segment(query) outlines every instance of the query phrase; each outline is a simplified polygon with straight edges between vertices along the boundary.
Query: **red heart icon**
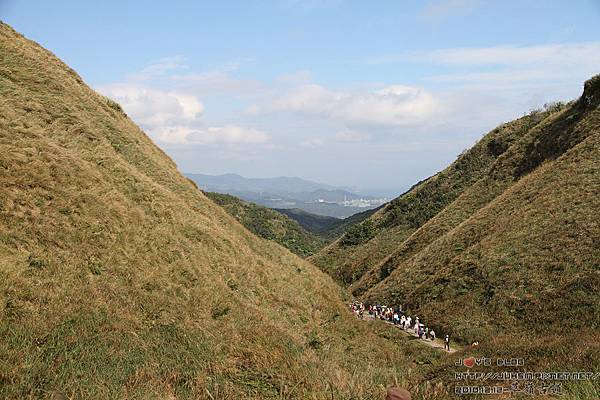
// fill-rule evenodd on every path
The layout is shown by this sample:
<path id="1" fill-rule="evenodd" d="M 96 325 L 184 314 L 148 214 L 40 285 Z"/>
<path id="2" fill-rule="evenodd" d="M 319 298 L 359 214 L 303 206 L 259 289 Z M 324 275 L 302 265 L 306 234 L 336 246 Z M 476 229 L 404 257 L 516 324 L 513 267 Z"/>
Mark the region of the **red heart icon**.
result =
<path id="1" fill-rule="evenodd" d="M 474 357 L 470 357 L 463 360 L 464 367 L 465 366 L 469 368 L 472 368 L 475 364 L 475 359 Z"/>

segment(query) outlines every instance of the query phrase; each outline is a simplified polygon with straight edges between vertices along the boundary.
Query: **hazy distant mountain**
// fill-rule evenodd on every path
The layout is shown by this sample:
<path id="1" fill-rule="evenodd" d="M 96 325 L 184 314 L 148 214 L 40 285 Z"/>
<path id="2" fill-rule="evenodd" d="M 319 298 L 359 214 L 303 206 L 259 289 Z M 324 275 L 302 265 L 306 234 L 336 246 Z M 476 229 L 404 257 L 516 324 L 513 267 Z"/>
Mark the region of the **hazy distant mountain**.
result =
<path id="1" fill-rule="evenodd" d="M 223 191 L 234 190 L 240 192 L 266 192 L 274 194 L 282 194 L 311 192 L 319 190 L 342 190 L 351 191 L 352 189 L 348 187 L 338 187 L 306 180 L 296 177 L 253 178 L 248 178 L 235 174 L 210 175 L 204 174 L 191 174 L 184 174 L 200 185 L 203 190 L 212 191 Z"/>
<path id="2" fill-rule="evenodd" d="M 375 208 L 379 206 L 389 199 L 383 198 L 379 199 L 373 196 L 355 193 L 351 188 L 334 186 L 310 181 L 295 177 L 255 178 L 248 178 L 235 174 L 214 175 L 198 174 L 185 174 L 199 185 L 202 190 L 225 194 L 229 194 L 251 202 L 271 208 L 286 209 L 297 208 L 314 214 L 340 218 L 346 218 L 356 213 Z"/>

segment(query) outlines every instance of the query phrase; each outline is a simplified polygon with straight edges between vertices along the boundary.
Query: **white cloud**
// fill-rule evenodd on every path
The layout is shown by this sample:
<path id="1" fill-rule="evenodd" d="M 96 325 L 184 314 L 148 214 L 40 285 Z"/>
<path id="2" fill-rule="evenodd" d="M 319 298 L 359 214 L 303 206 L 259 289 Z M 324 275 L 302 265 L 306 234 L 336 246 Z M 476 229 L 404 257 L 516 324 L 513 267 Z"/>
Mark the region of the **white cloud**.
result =
<path id="1" fill-rule="evenodd" d="M 132 80 L 140 80 L 140 81 L 153 79 L 158 78 L 163 76 L 169 72 L 175 70 L 188 69 L 189 67 L 184 63 L 185 59 L 180 56 L 175 56 L 173 57 L 168 57 L 160 59 L 157 63 L 152 64 L 145 68 L 141 71 L 131 76 Z"/>
<path id="2" fill-rule="evenodd" d="M 155 127 L 162 126 L 169 123 L 185 121 L 190 122 L 196 121 L 204 111 L 204 104 L 195 96 L 177 92 L 169 91 L 165 91 L 129 84 L 117 84 L 97 88 L 100 92 L 117 101 L 134 120 L 145 127 Z"/>
<path id="3" fill-rule="evenodd" d="M 307 70 L 301 70 L 290 73 L 283 75 L 277 78 L 278 81 L 283 83 L 300 84 L 304 84 L 308 83 L 312 81 L 312 75 L 311 71 Z"/>
<path id="4" fill-rule="evenodd" d="M 455 69 L 460 68 L 460 72 L 450 72 L 429 78 L 437 81 L 450 82 L 454 79 L 458 82 L 473 81 L 510 81 L 512 76 L 522 82 L 533 82 L 545 79 L 563 83 L 567 80 L 584 80 L 600 71 L 600 42 L 586 42 L 525 46 L 506 45 L 475 48 L 453 48 L 397 54 L 389 54 L 368 59 L 364 62 L 369 65 L 404 63 L 416 62 L 443 66 Z"/>
<path id="5" fill-rule="evenodd" d="M 336 133 L 335 137 L 337 141 L 344 142 L 362 142 L 367 141 L 373 137 L 369 134 L 357 131 L 351 130 L 340 131 L 340 132 Z"/>
<path id="6" fill-rule="evenodd" d="M 232 125 L 227 125 L 220 127 L 195 128 L 187 126 L 169 126 L 158 129 L 156 133 L 157 138 L 162 142 L 172 144 L 199 144 L 203 145 L 214 144 L 261 144 L 269 142 L 269 136 L 265 133 L 259 130 Z"/>
<path id="7" fill-rule="evenodd" d="M 204 131 L 199 131 L 192 134 L 191 140 L 195 142 L 216 143 L 227 143 L 231 144 L 236 143 L 252 143 L 257 144 L 262 143 L 266 143 L 269 139 L 268 135 L 260 130 L 249 128 L 245 128 L 234 125 L 228 125 L 221 127 L 212 127 L 208 128 Z"/>
<path id="8" fill-rule="evenodd" d="M 233 93 L 237 95 L 250 92 L 255 92 L 260 90 L 262 86 L 259 82 L 251 80 L 246 80 L 234 78 L 224 71 L 216 70 L 206 72 L 172 75 L 169 77 L 170 84 L 195 93 L 201 93 L 204 95 L 216 95 L 226 93 Z"/>
<path id="9" fill-rule="evenodd" d="M 371 94 L 352 99 L 346 107 L 345 114 L 354 120 L 365 123 L 391 125 L 410 125 L 418 123 L 432 116 L 439 111 L 440 106 L 430 93 L 421 88 L 409 86 L 393 85 L 377 91 Z"/>
<path id="10" fill-rule="evenodd" d="M 322 139 L 316 138 L 312 138 L 301 142 L 301 146 L 309 148 L 314 148 L 321 147 L 324 145 L 324 141 Z"/>
<path id="11" fill-rule="evenodd" d="M 342 95 L 332 92 L 317 84 L 306 84 L 297 87 L 288 93 L 275 100 L 272 106 L 275 110 L 287 110 L 313 112 L 318 113 L 336 108 L 334 104 L 341 100 Z"/>
<path id="12" fill-rule="evenodd" d="M 188 143 L 188 138 L 192 131 L 191 127 L 178 125 L 176 126 L 163 126 L 153 129 L 149 132 L 155 139 L 162 143 L 169 144 L 184 144 Z"/>
<path id="13" fill-rule="evenodd" d="M 509 45 L 478 48 L 461 48 L 443 49 L 426 52 L 415 52 L 408 56 L 414 60 L 453 66 L 515 66 L 536 65 L 546 67 L 572 65 L 580 63 L 600 65 L 600 42 L 590 42 L 586 43 L 558 44 L 531 46 L 515 46 Z"/>
<path id="14" fill-rule="evenodd" d="M 443 66 L 446 72 L 435 75 L 423 76 L 422 82 L 457 86 L 453 90 L 477 90 L 485 94 L 493 92 L 518 99 L 522 99 L 533 94 L 538 97 L 545 93 L 546 97 L 564 100 L 576 96 L 582 82 L 600 72 L 600 42 L 584 42 L 525 46 L 507 45 L 473 48 L 455 48 L 397 54 L 390 54 L 366 60 L 369 65 L 396 63 L 423 63 L 429 65 Z"/>
<path id="15" fill-rule="evenodd" d="M 246 108 L 245 113 L 249 115 L 257 115 L 261 113 L 262 111 L 261 107 L 259 105 L 255 104 L 251 104 Z"/>
<path id="16" fill-rule="evenodd" d="M 119 103 L 130 117 L 144 128 L 154 139 L 167 144 L 257 144 L 269 142 L 268 134 L 258 130 L 230 124 L 218 127 L 205 127 L 201 117 L 204 110 L 204 104 L 195 96 L 178 92 L 160 90 L 129 84 L 117 84 L 98 88 L 100 92 L 113 99 Z"/>
<path id="17" fill-rule="evenodd" d="M 536 46 L 499 46 L 483 48 L 464 48 L 439 50 L 411 55 L 414 59 L 455 68 L 460 68 L 462 72 L 452 72 L 431 76 L 425 79 L 434 82 L 459 85 L 479 90 L 512 91 L 512 95 L 518 98 L 527 93 L 538 92 L 545 92 L 551 96 L 553 91 L 559 94 L 569 87 L 573 97 L 583 81 L 600 72 L 600 42 L 588 42 L 590 43 L 559 44 Z"/>
<path id="18" fill-rule="evenodd" d="M 395 85 L 386 87 L 377 91 L 352 93 L 337 92 L 316 84 L 303 84 L 288 92 L 280 95 L 270 106 L 261 108 L 257 106 L 252 107 L 252 111 L 256 113 L 260 110 L 289 111 L 315 114 L 340 121 L 348 125 L 373 125 L 400 126 L 416 124 L 440 111 L 440 105 L 431 94 L 421 88 L 411 86 Z"/>

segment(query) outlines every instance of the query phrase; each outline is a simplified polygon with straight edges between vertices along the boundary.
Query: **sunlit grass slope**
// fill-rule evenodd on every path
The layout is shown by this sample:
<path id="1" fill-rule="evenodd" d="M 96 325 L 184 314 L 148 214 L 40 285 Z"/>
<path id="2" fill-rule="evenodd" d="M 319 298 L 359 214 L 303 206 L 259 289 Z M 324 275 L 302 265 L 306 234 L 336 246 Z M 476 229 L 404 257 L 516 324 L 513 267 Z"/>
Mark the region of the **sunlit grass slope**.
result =
<path id="1" fill-rule="evenodd" d="M 443 329 L 469 341 L 525 329 L 531 334 L 574 334 L 587 330 L 597 330 L 600 319 L 600 229 L 598 216 L 600 201 L 600 76 L 587 81 L 583 96 L 561 111 L 548 116 L 507 147 L 483 177 L 464 191 L 460 196 L 406 239 L 376 270 L 385 277 L 381 282 L 363 280 L 358 284 L 366 297 L 399 301 L 420 314 L 436 321 Z"/>
<path id="2" fill-rule="evenodd" d="M 414 232 L 455 200 L 461 193 L 480 179 L 488 172 L 497 158 L 517 139 L 550 114 L 556 112 L 560 107 L 553 106 L 541 112 L 536 112 L 500 126 L 488 133 L 474 146 L 460 155 L 456 161 L 443 171 L 415 185 L 404 194 L 387 204 L 368 219 L 350 229 L 338 240 L 311 257 L 312 261 L 326 271 L 342 284 L 352 285 L 370 271 L 369 282 L 382 280 L 387 276 L 388 270 L 373 270 Z"/>
<path id="3" fill-rule="evenodd" d="M 386 385 L 398 382 L 409 384 L 422 365 L 435 361 L 436 356 L 384 328 L 359 323 L 344 308 L 341 289 L 318 269 L 274 243 L 256 237 L 206 197 L 178 172 L 175 165 L 123 112 L 117 104 L 89 89 L 78 75 L 49 52 L 0 23 L 0 397 L 12 399 L 45 398 L 112 399 L 232 398 L 381 399 Z"/>
<path id="4" fill-rule="evenodd" d="M 582 97 L 566 105 L 555 105 L 499 127 L 491 132 L 444 171 L 422 182 L 314 257 L 314 261 L 340 281 L 346 283 L 357 297 L 371 303 L 400 304 L 412 315 L 418 315 L 438 332 L 449 333 L 453 339 L 464 343 L 481 342 L 470 354 L 487 357 L 524 357 L 528 371 L 597 371 L 600 364 L 600 177 L 600 75 L 586 81 Z M 599 398 L 600 386 L 597 382 L 564 382 L 567 398 Z M 447 379 L 447 370 L 453 365 L 450 360 L 428 376 L 434 381 Z"/>

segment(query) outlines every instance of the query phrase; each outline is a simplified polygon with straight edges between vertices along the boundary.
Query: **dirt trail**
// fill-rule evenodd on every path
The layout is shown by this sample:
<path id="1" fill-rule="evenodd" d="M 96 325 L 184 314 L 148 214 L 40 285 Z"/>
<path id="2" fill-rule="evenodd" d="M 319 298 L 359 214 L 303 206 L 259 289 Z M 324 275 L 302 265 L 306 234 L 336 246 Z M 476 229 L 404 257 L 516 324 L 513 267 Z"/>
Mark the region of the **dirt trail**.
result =
<path id="1" fill-rule="evenodd" d="M 402 329 L 401 327 L 394 324 L 388 321 L 380 320 L 381 321 L 392 326 L 393 327 L 402 331 L 406 335 L 415 338 L 418 342 L 431 347 L 439 349 L 448 353 L 449 354 L 453 353 L 460 350 L 454 346 L 450 345 L 450 350 L 449 352 L 444 349 L 444 344 L 442 339 L 437 338 L 433 341 L 428 339 L 426 340 L 419 340 L 417 336 L 414 334 L 414 330 L 411 328 L 407 330 Z M 361 320 L 369 321 L 373 321 L 376 319 L 366 313 Z M 361 319 L 360 317 L 357 318 Z"/>

